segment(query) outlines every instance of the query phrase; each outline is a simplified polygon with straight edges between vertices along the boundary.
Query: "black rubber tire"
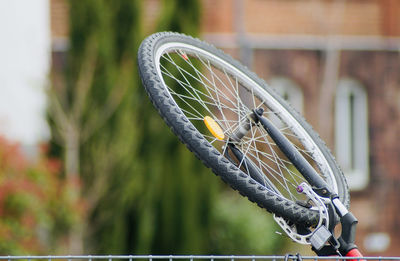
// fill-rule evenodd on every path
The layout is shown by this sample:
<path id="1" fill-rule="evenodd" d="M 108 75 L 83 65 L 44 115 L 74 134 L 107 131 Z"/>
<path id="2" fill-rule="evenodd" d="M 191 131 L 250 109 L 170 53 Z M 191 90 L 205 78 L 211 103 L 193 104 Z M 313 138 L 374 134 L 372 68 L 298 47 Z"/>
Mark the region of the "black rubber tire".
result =
<path id="1" fill-rule="evenodd" d="M 162 82 L 157 72 L 155 58 L 155 53 L 162 44 L 173 42 L 185 43 L 207 51 L 215 55 L 237 68 L 248 76 L 282 103 L 301 124 L 303 128 L 307 131 L 320 148 L 334 172 L 338 187 L 340 200 L 348 208 L 349 202 L 348 186 L 343 174 L 337 165 L 332 155 L 324 143 L 302 116 L 293 109 L 262 80 L 244 66 L 220 50 L 209 44 L 200 40 L 181 34 L 169 32 L 162 32 L 151 35 L 144 40 L 139 48 L 138 55 L 138 64 L 140 76 L 143 84 L 153 104 L 167 124 L 183 143 L 208 167 L 225 182 L 250 200 L 266 210 L 291 221 L 295 223 L 310 226 L 317 223 L 319 218 L 318 213 L 302 206 L 294 202 L 269 191 L 239 169 L 228 160 L 203 137 L 181 111 Z"/>

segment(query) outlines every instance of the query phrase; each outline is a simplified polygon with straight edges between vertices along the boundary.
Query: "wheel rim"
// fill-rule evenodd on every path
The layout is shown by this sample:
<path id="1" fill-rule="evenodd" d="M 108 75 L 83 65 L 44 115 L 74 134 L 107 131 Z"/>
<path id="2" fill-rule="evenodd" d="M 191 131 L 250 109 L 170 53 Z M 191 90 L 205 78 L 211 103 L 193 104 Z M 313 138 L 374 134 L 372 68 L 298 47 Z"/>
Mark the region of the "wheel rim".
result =
<path id="1" fill-rule="evenodd" d="M 293 143 L 303 155 L 325 179 L 335 193 L 338 193 L 338 188 L 334 174 L 324 155 L 313 139 L 291 113 L 272 95 L 265 90 L 256 82 L 241 71 L 216 55 L 203 49 L 179 42 L 169 42 L 158 47 L 154 56 L 157 72 L 165 87 L 181 111 L 207 141 L 211 144 L 223 155 L 230 156 L 226 153 L 228 138 L 231 143 L 233 134 L 241 126 L 253 109 L 262 107 L 266 112 L 266 116 L 270 118 Z M 261 126 L 250 124 L 250 128 L 243 138 L 238 141 L 233 142 L 263 173 L 278 189 L 277 193 L 292 201 L 304 199 L 296 191 L 297 185 L 306 181 L 280 151 Z M 211 134 L 209 129 L 204 128 L 204 117 L 210 117 L 223 129 L 225 139 L 221 140 Z M 236 161 L 236 166 L 247 172 L 243 163 Z"/>

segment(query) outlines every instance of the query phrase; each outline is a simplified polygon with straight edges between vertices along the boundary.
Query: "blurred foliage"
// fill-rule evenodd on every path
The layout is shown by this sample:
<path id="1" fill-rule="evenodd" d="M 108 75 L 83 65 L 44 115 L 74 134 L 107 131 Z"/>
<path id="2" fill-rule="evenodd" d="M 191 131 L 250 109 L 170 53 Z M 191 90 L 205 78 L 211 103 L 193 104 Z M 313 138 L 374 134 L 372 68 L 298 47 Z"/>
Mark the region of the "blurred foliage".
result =
<path id="1" fill-rule="evenodd" d="M 201 6 L 199 0 L 162 0 L 162 6 L 163 8 L 158 22 L 157 31 L 170 31 L 184 33 L 193 36 L 197 36 L 199 33 L 200 24 L 201 20 Z"/>
<path id="2" fill-rule="evenodd" d="M 33 162 L 27 160 L 21 152 L 18 144 L 11 143 L 0 137 L 0 255 L 48 254 L 64 250 L 65 242 L 69 228 L 79 221 L 85 207 L 84 202 L 72 197 L 70 193 L 72 187 L 80 185 L 78 181 L 70 184 L 60 177 L 60 160 L 45 157 L 47 147 L 43 145 L 37 159 Z"/>
<path id="3" fill-rule="evenodd" d="M 286 245 L 286 239 L 275 234 L 278 229 L 278 225 L 272 220 L 272 216 L 263 209 L 260 209 L 257 205 L 250 203 L 247 199 L 242 197 L 237 193 L 232 193 L 232 191 L 226 191 L 219 194 L 213 207 L 213 225 L 211 238 L 215 253 L 239 255 L 278 255 Z"/>
<path id="4" fill-rule="evenodd" d="M 220 191 L 226 189 L 178 140 L 167 127 L 151 104 L 140 82 L 136 66 L 136 52 L 143 37 L 141 33 L 141 5 L 146 2 L 135 0 L 107 1 L 103 0 L 70 0 L 70 41 L 65 72 L 60 83 L 54 85 L 50 113 L 61 107 L 61 116 L 54 113 L 50 115 L 53 137 L 51 153 L 64 158 L 64 165 L 73 166 L 64 170 L 66 177 L 71 178 L 70 172 L 77 171 L 83 182 L 82 191 L 75 190 L 87 203 L 84 226 L 76 226 L 74 231 L 84 229 L 85 247 L 87 252 L 99 254 L 202 254 L 264 253 L 277 247 L 270 219 L 265 218 L 265 212 L 248 205 L 247 201 L 238 204 L 230 199 L 230 191 L 220 198 Z M 198 0 L 166 0 L 162 1 L 161 12 L 157 27 L 160 30 L 171 30 L 194 35 L 199 34 L 200 4 Z M 78 151 L 68 144 L 72 136 L 78 144 Z M 71 135 L 69 130 L 76 131 L 78 135 Z M 66 157 L 72 151 L 75 157 Z M 264 234 L 252 235 L 258 231 Z M 71 162 L 70 158 L 79 160 Z"/>

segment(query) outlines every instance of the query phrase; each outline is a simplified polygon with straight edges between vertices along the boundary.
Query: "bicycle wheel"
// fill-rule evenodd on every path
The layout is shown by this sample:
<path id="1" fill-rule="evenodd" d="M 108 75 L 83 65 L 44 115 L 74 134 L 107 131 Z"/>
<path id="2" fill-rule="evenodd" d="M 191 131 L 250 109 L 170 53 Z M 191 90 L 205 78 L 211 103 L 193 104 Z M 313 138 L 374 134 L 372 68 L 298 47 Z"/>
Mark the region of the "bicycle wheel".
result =
<path id="1" fill-rule="evenodd" d="M 262 109 L 263 113 L 297 149 L 340 198 L 344 205 L 348 207 L 349 199 L 347 184 L 333 157 L 320 138 L 297 112 L 290 107 L 287 103 L 259 78 L 245 67 L 215 47 L 197 39 L 177 33 L 165 32 L 154 34 L 145 39 L 140 46 L 138 56 L 139 72 L 144 86 L 153 104 L 171 129 L 204 164 L 233 188 L 260 206 L 294 223 L 310 226 L 318 221 L 318 212 L 298 203 L 307 200 L 295 190 L 299 184 L 307 181 L 297 170 L 292 163 L 281 151 L 262 126 L 251 119 L 251 113 L 256 109 Z M 262 174 L 262 179 L 249 175 L 249 167 L 258 169 Z"/>

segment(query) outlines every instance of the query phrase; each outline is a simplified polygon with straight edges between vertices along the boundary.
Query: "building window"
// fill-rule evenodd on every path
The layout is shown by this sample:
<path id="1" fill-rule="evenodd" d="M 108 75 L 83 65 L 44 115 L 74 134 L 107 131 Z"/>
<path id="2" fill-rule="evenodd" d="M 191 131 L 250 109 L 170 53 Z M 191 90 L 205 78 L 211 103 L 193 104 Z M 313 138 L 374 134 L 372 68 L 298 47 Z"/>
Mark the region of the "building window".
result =
<path id="1" fill-rule="evenodd" d="M 339 164 L 345 173 L 350 189 L 355 190 L 359 190 L 363 189 L 367 186 L 369 179 L 369 156 L 368 135 L 367 96 L 366 91 L 360 83 L 351 79 L 342 79 L 339 82 L 336 94 L 335 111 L 335 140 L 336 156 Z"/>
<path id="2" fill-rule="evenodd" d="M 275 77 L 268 80 L 268 81 L 272 88 L 273 88 L 287 101 L 292 105 L 292 107 L 296 109 L 299 113 L 303 113 L 303 95 L 302 90 L 296 83 L 289 79 L 282 77 Z"/>

